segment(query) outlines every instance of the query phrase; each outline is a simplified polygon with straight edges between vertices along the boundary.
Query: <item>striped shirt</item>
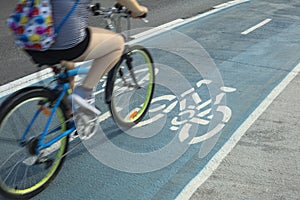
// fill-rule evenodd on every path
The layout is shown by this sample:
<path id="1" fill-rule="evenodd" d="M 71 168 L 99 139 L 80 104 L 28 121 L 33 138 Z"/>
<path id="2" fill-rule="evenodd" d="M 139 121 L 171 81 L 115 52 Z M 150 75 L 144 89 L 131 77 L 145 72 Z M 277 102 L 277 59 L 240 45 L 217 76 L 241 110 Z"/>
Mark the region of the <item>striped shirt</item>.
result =
<path id="1" fill-rule="evenodd" d="M 75 46 L 79 43 L 83 41 L 86 35 L 85 30 L 87 26 L 89 12 L 87 8 L 91 1 L 92 0 L 80 0 L 78 5 L 74 11 L 68 19 L 63 25 L 56 38 L 56 42 L 52 45 L 50 49 L 54 50 L 58 50 L 71 48 Z M 54 23 L 55 29 L 65 17 L 73 6 L 76 0 L 51 0 L 52 7 L 53 11 Z"/>

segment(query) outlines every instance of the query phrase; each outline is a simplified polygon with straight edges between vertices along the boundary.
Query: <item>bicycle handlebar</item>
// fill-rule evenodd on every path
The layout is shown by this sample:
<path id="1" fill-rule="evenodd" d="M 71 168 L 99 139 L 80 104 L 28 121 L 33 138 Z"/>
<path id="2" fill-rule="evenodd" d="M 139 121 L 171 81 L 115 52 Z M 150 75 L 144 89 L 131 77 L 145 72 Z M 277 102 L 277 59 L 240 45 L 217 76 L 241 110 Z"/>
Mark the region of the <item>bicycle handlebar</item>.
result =
<path id="1" fill-rule="evenodd" d="M 125 14 L 129 16 L 131 12 L 126 8 L 120 4 L 115 4 L 115 6 L 106 8 L 100 6 L 100 3 L 95 3 L 97 4 L 91 4 L 88 8 L 93 14 L 94 16 L 103 15 L 105 17 L 106 17 L 110 18 L 112 14 Z"/>
<path id="2" fill-rule="evenodd" d="M 126 29 L 130 30 L 130 23 L 129 21 L 131 17 L 131 11 L 125 7 L 118 3 L 111 7 L 105 8 L 106 7 L 101 7 L 100 3 L 95 3 L 97 4 L 91 4 L 88 8 L 92 13 L 94 16 L 98 16 L 101 15 L 106 21 L 106 28 L 111 30 L 115 27 L 114 26 L 111 22 L 115 20 L 113 18 L 115 14 L 119 15 L 119 19 L 122 18 L 127 18 L 128 20 L 128 28 Z M 146 13 L 141 16 L 137 17 L 142 20 L 146 23 L 148 23 L 148 20 L 144 18 L 147 16 L 147 13 Z M 117 29 L 120 33 L 120 27 L 117 27 Z M 118 24 L 117 22 L 117 26 L 120 26 L 119 22 Z"/>

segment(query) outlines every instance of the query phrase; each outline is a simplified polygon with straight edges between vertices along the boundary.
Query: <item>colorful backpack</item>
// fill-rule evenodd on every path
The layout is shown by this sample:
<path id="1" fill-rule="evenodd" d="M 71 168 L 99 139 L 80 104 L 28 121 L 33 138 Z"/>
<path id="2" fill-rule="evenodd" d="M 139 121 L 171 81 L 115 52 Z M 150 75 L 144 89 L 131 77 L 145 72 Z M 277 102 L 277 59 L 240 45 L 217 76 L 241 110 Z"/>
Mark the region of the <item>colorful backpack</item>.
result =
<path id="1" fill-rule="evenodd" d="M 17 46 L 24 49 L 40 51 L 44 51 L 50 48 L 55 41 L 55 37 L 58 33 L 64 24 L 76 8 L 80 0 L 76 0 L 74 5 L 66 16 L 58 26 L 55 31 L 54 27 L 52 11 L 50 0 L 20 0 L 15 10 L 7 20 L 8 25 L 15 35 L 15 42 Z"/>

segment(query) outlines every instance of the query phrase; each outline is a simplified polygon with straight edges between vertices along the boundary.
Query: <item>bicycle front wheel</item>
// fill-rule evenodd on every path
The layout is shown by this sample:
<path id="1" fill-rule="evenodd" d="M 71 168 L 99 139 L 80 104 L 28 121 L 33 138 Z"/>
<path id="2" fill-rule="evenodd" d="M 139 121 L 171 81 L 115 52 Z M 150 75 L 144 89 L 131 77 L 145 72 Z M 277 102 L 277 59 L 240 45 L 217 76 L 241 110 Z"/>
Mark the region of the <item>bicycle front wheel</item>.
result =
<path id="1" fill-rule="evenodd" d="M 109 72 L 107 81 L 106 92 L 106 100 L 114 120 L 118 125 L 124 128 L 130 128 L 142 120 L 146 113 L 150 105 L 154 90 L 155 70 L 152 58 L 148 50 L 141 46 L 132 46 L 121 58 L 115 67 Z"/>
<path id="2" fill-rule="evenodd" d="M 14 199 L 27 199 L 42 191 L 58 173 L 64 160 L 64 154 L 66 153 L 68 145 L 68 138 L 67 136 L 47 148 L 42 150 L 39 154 L 35 153 L 42 133 L 49 117 L 56 95 L 50 90 L 40 87 L 31 87 L 23 90 L 13 95 L 3 102 L 0 108 L 0 192 L 3 196 Z M 65 108 L 62 103 L 56 111 L 50 126 L 49 133 L 43 142 L 49 141 L 67 129 L 66 121 Z"/>

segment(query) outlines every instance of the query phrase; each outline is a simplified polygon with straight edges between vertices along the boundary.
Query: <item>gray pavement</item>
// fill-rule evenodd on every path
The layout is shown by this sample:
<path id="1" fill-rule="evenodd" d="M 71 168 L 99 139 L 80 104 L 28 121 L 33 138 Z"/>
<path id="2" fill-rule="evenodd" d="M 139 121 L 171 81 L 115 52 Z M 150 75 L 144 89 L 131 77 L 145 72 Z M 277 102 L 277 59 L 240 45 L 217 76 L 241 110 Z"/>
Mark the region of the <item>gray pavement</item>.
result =
<path id="1" fill-rule="evenodd" d="M 194 194 L 189 200 L 207 199 L 211 200 L 224 199 L 237 199 L 292 200 L 300 199 L 300 125 L 299 119 L 300 117 L 300 95 L 299 91 L 300 77 L 299 74 L 276 99 L 270 106 L 251 127 L 245 134 L 236 146 L 213 174 Z"/>

